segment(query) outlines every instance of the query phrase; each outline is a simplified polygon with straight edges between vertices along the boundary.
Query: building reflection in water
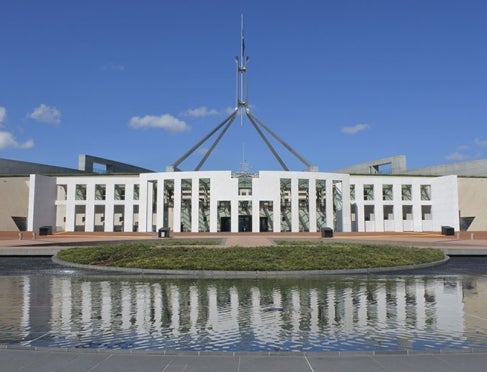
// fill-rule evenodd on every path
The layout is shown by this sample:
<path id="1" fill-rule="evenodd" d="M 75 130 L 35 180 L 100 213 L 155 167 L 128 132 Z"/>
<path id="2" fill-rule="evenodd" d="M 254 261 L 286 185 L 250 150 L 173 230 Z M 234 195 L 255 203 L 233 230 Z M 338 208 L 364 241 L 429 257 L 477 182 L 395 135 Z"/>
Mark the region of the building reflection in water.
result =
<path id="1" fill-rule="evenodd" d="M 59 276 L 47 277 L 7 276 L 0 281 L 0 309 L 3 315 L 0 319 L 1 342 L 41 346 L 203 350 L 293 350 L 297 351 L 435 349 L 470 347 L 482 347 L 487 345 L 487 319 L 482 315 L 486 305 L 487 278 L 481 276 L 468 279 L 461 277 L 369 277 L 298 280 L 204 280 L 97 279 Z"/>

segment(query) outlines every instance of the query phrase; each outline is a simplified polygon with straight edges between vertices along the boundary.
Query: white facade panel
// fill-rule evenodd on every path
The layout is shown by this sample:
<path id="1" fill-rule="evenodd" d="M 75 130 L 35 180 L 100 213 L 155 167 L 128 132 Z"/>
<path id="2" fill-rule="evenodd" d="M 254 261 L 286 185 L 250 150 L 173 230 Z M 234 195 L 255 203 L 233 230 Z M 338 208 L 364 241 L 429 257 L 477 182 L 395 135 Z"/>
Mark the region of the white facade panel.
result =
<path id="1" fill-rule="evenodd" d="M 33 228 L 43 225 L 51 225 L 66 231 L 130 231 L 151 232 L 163 227 L 168 227 L 175 232 L 271 231 L 316 232 L 325 227 L 330 227 L 337 231 L 379 232 L 390 231 L 441 231 L 441 226 L 450 226 L 459 229 L 457 180 L 455 176 L 435 177 L 399 176 L 352 176 L 344 174 L 312 172 L 263 171 L 257 174 L 233 174 L 229 171 L 204 171 L 200 172 L 176 172 L 148 173 L 137 176 L 118 176 L 48 177 L 32 176 L 31 199 L 29 205 L 32 215 L 29 227 Z M 35 211 L 42 199 L 45 211 L 50 208 L 57 212 L 36 217 Z M 61 198 L 56 196 L 56 189 L 61 187 L 64 191 Z M 354 195 L 351 201 L 351 186 Z"/>

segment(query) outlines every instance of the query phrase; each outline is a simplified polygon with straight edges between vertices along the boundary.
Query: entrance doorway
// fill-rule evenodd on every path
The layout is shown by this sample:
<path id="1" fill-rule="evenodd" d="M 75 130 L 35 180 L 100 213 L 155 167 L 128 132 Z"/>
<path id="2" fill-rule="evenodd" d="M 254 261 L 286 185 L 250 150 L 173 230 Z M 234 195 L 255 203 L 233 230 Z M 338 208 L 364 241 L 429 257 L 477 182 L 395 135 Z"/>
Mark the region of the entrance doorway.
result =
<path id="1" fill-rule="evenodd" d="M 220 227 L 221 225 L 220 231 L 223 232 L 231 232 L 231 217 L 221 217 L 220 220 Z"/>
<path id="2" fill-rule="evenodd" d="M 252 232 L 252 216 L 250 215 L 240 215 L 239 218 L 239 232 Z"/>

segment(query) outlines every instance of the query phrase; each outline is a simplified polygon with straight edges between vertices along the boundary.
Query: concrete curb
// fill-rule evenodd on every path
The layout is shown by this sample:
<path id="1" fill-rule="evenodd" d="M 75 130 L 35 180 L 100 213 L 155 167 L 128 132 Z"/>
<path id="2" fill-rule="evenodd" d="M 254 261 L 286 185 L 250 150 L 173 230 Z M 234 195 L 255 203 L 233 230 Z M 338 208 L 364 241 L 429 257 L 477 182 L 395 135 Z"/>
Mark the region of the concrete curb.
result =
<path id="1" fill-rule="evenodd" d="M 210 351 L 163 349 L 123 349 L 91 348 L 55 347 L 33 346 L 27 346 L 16 344 L 0 344 L 0 350 L 12 350 L 34 352 L 54 352 L 85 354 L 100 354 L 145 355 L 180 356 L 201 357 L 209 356 L 228 357 L 248 356 L 269 357 L 303 357 L 307 356 L 330 357 L 348 357 L 371 356 L 410 356 L 433 355 L 453 355 L 457 354 L 461 355 L 472 354 L 487 354 L 487 348 L 443 349 L 424 349 L 373 350 L 353 351 Z"/>
<path id="2" fill-rule="evenodd" d="M 110 267 L 103 267 L 92 265 L 77 264 L 61 260 L 56 256 L 52 256 L 53 263 L 81 269 L 94 270 L 130 275 L 145 276 L 163 276 L 167 278 L 203 278 L 226 279 L 240 279 L 277 278 L 293 278 L 330 276 L 337 275 L 362 275 L 386 273 L 426 268 L 442 265 L 448 261 L 450 257 L 446 256 L 442 260 L 428 263 L 413 265 L 391 267 L 335 270 L 314 270 L 292 271 L 228 271 L 206 270 L 171 270 L 149 269 Z"/>

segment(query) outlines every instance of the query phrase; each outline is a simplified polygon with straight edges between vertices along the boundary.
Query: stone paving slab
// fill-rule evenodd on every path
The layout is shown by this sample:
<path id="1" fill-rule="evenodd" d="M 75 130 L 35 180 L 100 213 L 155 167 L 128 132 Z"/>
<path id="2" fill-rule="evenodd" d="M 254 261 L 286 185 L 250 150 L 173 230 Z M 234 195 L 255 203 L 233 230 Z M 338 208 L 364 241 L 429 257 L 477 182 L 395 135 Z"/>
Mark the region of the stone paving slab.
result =
<path id="1" fill-rule="evenodd" d="M 275 371 L 281 372 L 370 371 L 397 371 L 454 372 L 465 371 L 485 371 L 487 363 L 487 352 L 464 352 L 460 351 L 423 353 L 389 353 L 385 354 L 369 352 L 363 353 L 344 352 L 336 353 L 250 353 L 193 353 L 169 354 L 165 355 L 163 351 L 119 351 L 95 350 L 31 349 L 16 349 L 2 348 L 0 352 L 0 367 L 2 371 L 73 371 L 110 372 L 131 371 L 198 372 L 203 371 L 234 372 Z"/>

